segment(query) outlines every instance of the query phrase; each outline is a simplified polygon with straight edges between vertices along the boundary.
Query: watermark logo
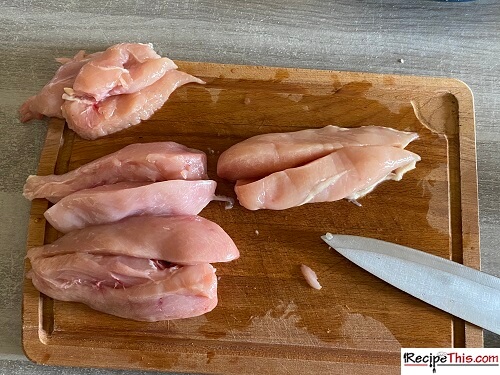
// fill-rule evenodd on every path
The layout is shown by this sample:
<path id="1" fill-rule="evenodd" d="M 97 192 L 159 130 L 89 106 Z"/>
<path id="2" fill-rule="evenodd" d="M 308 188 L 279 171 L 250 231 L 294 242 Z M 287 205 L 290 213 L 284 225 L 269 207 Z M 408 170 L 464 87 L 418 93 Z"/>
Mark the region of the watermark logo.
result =
<path id="1" fill-rule="evenodd" d="M 403 348 L 401 351 L 401 375 L 422 374 L 437 374 L 441 375 L 452 374 L 470 374 L 472 373 L 480 375 L 487 374 L 500 374 L 500 348 L 449 348 L 445 349 L 441 348 Z"/>

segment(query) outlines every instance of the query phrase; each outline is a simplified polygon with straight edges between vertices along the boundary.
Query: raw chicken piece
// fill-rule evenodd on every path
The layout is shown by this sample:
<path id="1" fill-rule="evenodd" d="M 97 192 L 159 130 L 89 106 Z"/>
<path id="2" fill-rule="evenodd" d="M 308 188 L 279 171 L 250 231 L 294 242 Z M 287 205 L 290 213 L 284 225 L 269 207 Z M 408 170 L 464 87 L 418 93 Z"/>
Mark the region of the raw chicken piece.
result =
<path id="1" fill-rule="evenodd" d="M 315 289 L 320 290 L 322 287 L 318 280 L 316 273 L 309 267 L 303 264 L 301 266 L 301 271 L 306 281 L 311 287 Z"/>
<path id="2" fill-rule="evenodd" d="M 64 64 L 57 72 L 53 79 L 35 96 L 28 99 L 20 109 L 21 122 L 36 118 L 41 118 L 45 115 L 65 118 L 68 126 L 83 138 L 93 139 L 113 133 L 137 124 L 147 119 L 164 104 L 174 90 L 187 83 L 205 83 L 201 80 L 183 72 L 177 71 L 177 66 L 172 60 L 159 56 L 153 49 L 151 44 L 131 43 L 122 43 L 110 47 L 105 51 L 86 56 L 82 50 L 72 59 L 61 58 L 56 60 Z"/>
<path id="3" fill-rule="evenodd" d="M 81 302 L 96 310 L 125 318 L 143 321 L 154 321 L 195 317 L 210 311 L 217 305 L 217 280 L 214 267 L 207 263 L 197 265 L 165 267 L 161 261 L 142 258 L 136 258 L 125 256 L 98 256 L 81 253 L 32 258 L 30 252 L 27 252 L 33 269 L 27 274 L 37 289 L 48 296 L 59 300 Z"/>
<path id="4" fill-rule="evenodd" d="M 154 143 L 131 144 L 116 152 L 93 161 L 63 175 L 35 176 L 29 176 L 24 187 L 23 195 L 30 200 L 37 198 L 46 198 L 53 202 L 57 201 L 66 196 L 80 190 L 107 184 L 112 184 L 123 181 L 162 181 L 172 179 L 196 180 L 206 178 L 206 155 L 201 151 L 189 148 L 174 142 L 152 142 Z"/>
<path id="5" fill-rule="evenodd" d="M 145 216 L 143 217 L 130 217 L 116 223 L 88 227 L 68 233 L 51 244 L 30 249 L 30 259 L 78 252 L 96 255 L 123 255 L 141 258 L 158 259 L 181 265 L 191 265 L 204 263 L 229 262 L 239 257 L 239 252 L 231 238 L 220 226 L 208 220 L 198 216 L 179 216 L 163 217 Z"/>
<path id="6" fill-rule="evenodd" d="M 97 255 L 76 252 L 67 254 L 58 255 L 34 256 L 32 251 L 28 250 L 27 257 L 30 261 L 32 266 L 31 273 L 36 273 L 38 277 L 52 280 L 60 288 L 65 289 L 75 284 L 99 287 L 102 286 L 127 288 L 150 281 L 159 281 L 170 277 L 172 273 L 181 267 L 165 261 L 160 260 L 119 255 Z"/>
<path id="7" fill-rule="evenodd" d="M 377 145 L 387 145 L 404 148 L 412 141 L 418 138 L 418 134 L 377 126 L 367 126 L 355 128 L 343 128 L 330 125 L 319 129 L 310 129 L 286 133 L 272 133 L 255 136 L 238 143 L 222 153 L 218 161 L 217 168 L 217 175 L 228 180 L 253 179 L 260 178 L 275 172 L 302 165 L 329 154 L 334 151 L 343 147 L 352 146 Z"/>
<path id="8" fill-rule="evenodd" d="M 151 117 L 154 112 L 162 107 L 174 90 L 187 83 L 195 83 L 204 84 L 202 80 L 183 72 L 176 70 L 168 70 L 159 80 L 135 93 L 111 96 L 99 102 L 95 102 L 75 96 L 65 96 L 66 100 L 62 107 L 62 112 L 67 121 L 68 127 L 85 139 L 95 139 L 125 129 Z"/>
<path id="9" fill-rule="evenodd" d="M 186 181 L 181 179 L 161 182 L 152 183 L 124 182 L 82 190 L 65 197 L 43 214 L 50 224 L 59 231 L 64 233 L 91 225 L 104 224 L 118 221 L 126 217 L 149 215 L 159 216 L 180 215 L 197 215 L 215 196 L 216 182 L 211 180 Z"/>
<path id="10" fill-rule="evenodd" d="M 55 59 L 64 64 L 58 70 L 50 82 L 46 84 L 38 94 L 29 98 L 20 108 L 20 119 L 23 123 L 33 119 L 41 119 L 43 116 L 63 118 L 61 108 L 64 101 L 62 97 L 64 93 L 64 88 L 73 86 L 75 78 L 83 66 L 92 59 L 102 54 L 100 52 L 86 56 L 84 51 L 80 51 L 71 59 L 63 58 Z"/>
<path id="11" fill-rule="evenodd" d="M 334 201 L 346 198 L 354 200 L 365 195 L 375 188 L 382 181 L 391 179 L 399 181 L 404 173 L 414 168 L 420 157 L 412 152 L 400 148 L 389 146 L 363 146 L 359 147 L 345 147 L 305 165 L 280 171 L 258 180 L 238 180 L 235 189 L 240 204 L 250 210 L 266 209 L 281 210 L 309 203 L 317 202 Z"/>
<path id="12" fill-rule="evenodd" d="M 167 58 L 161 58 L 153 49 L 151 44 L 129 43 L 122 43 L 110 47 L 99 56 L 93 59 L 83 66 L 72 86 L 74 95 L 84 97 L 90 97 L 98 102 L 112 95 L 131 93 L 137 92 L 159 80 L 168 70 L 177 69 L 177 67 L 173 61 Z"/>

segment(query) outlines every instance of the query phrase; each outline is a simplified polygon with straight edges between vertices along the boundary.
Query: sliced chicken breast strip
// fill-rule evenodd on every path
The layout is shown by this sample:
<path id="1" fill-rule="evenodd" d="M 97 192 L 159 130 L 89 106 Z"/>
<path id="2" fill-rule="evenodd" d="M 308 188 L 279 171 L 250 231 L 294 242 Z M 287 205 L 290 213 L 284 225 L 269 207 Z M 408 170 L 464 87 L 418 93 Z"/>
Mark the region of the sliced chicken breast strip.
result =
<path id="1" fill-rule="evenodd" d="M 225 231 L 217 224 L 198 216 L 177 216 L 165 217 L 146 216 L 142 217 L 130 217 L 115 223 L 92 226 L 70 232 L 50 244 L 30 249 L 29 254 L 30 259 L 78 252 L 96 255 L 123 255 L 140 258 L 158 259 L 181 265 L 191 265 L 205 263 L 228 262 L 238 258 L 240 253 L 233 241 Z"/>
<path id="2" fill-rule="evenodd" d="M 21 122 L 26 122 L 35 119 L 42 119 L 42 116 L 63 118 L 61 107 L 64 102 L 63 96 L 65 88 L 72 87 L 76 77 L 84 65 L 92 59 L 97 57 L 102 53 L 100 52 L 86 56 L 84 51 L 80 51 L 72 58 L 62 58 L 56 59 L 64 64 L 58 68 L 54 76 L 41 90 L 38 94 L 31 97 L 22 105 L 19 111 Z"/>
<path id="3" fill-rule="evenodd" d="M 77 191 L 97 186 L 125 181 L 132 181 L 151 182 L 178 179 L 191 180 L 203 179 L 207 178 L 206 161 L 206 155 L 201 151 L 189 148 L 174 142 L 154 142 L 150 143 L 131 144 L 114 153 L 105 156 L 80 167 L 63 175 L 35 176 L 29 176 L 24 187 L 23 194 L 27 199 L 46 198 L 54 202 Z"/>
<path id="4" fill-rule="evenodd" d="M 154 321 L 194 317 L 210 311 L 217 305 L 217 280 L 214 267 L 207 263 L 189 266 L 174 266 L 164 268 L 156 265 L 158 261 L 121 256 L 97 256 L 79 253 L 46 257 L 38 257 L 31 259 L 32 270 L 27 275 L 39 291 L 54 299 L 84 303 L 93 309 L 120 317 L 142 321 Z"/>
<path id="5" fill-rule="evenodd" d="M 139 91 L 130 94 L 116 95 L 111 96 L 99 102 L 90 101 L 77 96 L 65 96 L 66 100 L 62 107 L 62 112 L 67 121 L 68 127 L 85 139 L 95 139 L 125 129 L 151 117 L 155 111 L 162 107 L 169 97 L 178 87 L 190 83 L 204 84 L 202 80 L 183 72 L 176 70 L 168 70 L 159 80 Z"/>
<path id="6" fill-rule="evenodd" d="M 106 185 L 82 190 L 65 197 L 46 211 L 44 215 L 48 222 L 57 230 L 64 233 L 88 226 L 115 222 L 130 216 L 142 216 L 146 215 L 161 216 L 184 215 L 197 215 L 215 196 L 216 182 L 211 180 L 186 181 L 181 179 L 154 183 L 124 182 L 111 185 Z"/>
<path id="7" fill-rule="evenodd" d="M 220 155 L 217 166 L 217 175 L 228 180 L 254 179 L 263 177 L 275 172 L 302 165 L 327 155 L 334 151 L 343 147 L 373 145 L 384 145 L 404 148 L 419 136 L 415 133 L 400 131 L 391 128 L 376 126 L 368 126 L 353 128 L 344 128 L 330 125 L 319 129 L 309 129 L 286 133 L 274 133 L 258 135 L 247 139 L 234 145 Z"/>
<path id="8" fill-rule="evenodd" d="M 344 199 L 356 199 L 365 195 L 381 182 L 390 179 L 399 180 L 406 171 L 413 169 L 420 158 L 417 154 L 397 147 L 387 146 L 362 146 L 358 147 L 344 147 L 312 162 L 302 166 L 277 172 L 258 180 L 238 180 L 235 189 L 240 204 L 250 210 L 266 209 L 281 210 L 309 203 L 333 201 Z"/>
<path id="9" fill-rule="evenodd" d="M 93 59 L 83 66 L 75 80 L 73 85 L 67 87 L 72 87 L 74 95 L 84 97 L 90 97 L 98 102 L 110 96 L 115 95 L 133 93 L 141 90 L 157 81 L 164 75 L 166 71 L 177 68 L 176 64 L 171 60 L 167 58 L 163 58 L 155 52 L 150 44 L 132 43 L 122 43 L 110 47 L 102 53 L 98 57 Z"/>

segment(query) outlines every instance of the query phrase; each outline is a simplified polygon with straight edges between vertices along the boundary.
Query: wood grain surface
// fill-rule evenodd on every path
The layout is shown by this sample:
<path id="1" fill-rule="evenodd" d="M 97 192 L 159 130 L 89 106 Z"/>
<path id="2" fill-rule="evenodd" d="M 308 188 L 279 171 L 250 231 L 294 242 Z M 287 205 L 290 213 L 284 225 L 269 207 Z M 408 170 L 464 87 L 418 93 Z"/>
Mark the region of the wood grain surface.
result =
<path id="1" fill-rule="evenodd" d="M 186 85 L 175 92 L 164 107 L 149 120 L 127 130 L 93 141 L 83 140 L 65 127 L 60 119 L 51 122 L 39 165 L 39 174 L 60 174 L 135 142 L 174 141 L 207 152 L 209 176 L 218 181 L 218 193 L 234 197 L 233 184 L 216 177 L 217 156 L 236 142 L 257 134 L 290 131 L 333 124 L 345 127 L 376 125 L 418 132 L 419 138 L 407 147 L 422 156 L 422 161 L 399 182 L 385 182 L 360 201 L 362 208 L 346 201 L 310 204 L 283 211 L 249 211 L 237 205 L 229 211 L 219 202 L 212 202 L 200 215 L 219 223 L 231 236 L 241 251 L 241 259 L 216 266 L 219 278 L 219 305 L 214 311 L 198 318 L 152 323 L 135 322 L 96 312 L 81 304 L 56 301 L 40 295 L 27 279 L 24 284 L 23 343 L 27 357 L 41 364 L 163 370 L 234 374 L 253 374 L 257 371 L 276 374 L 359 373 L 368 369 L 375 374 L 399 373 L 400 347 L 441 347 L 482 346 L 482 331 L 391 287 L 330 250 L 319 238 L 326 232 L 360 235 L 377 238 L 416 248 L 478 268 L 480 268 L 474 123 L 472 97 L 467 86 L 456 80 L 340 72 L 178 62 L 179 68 L 206 80 L 206 85 Z M 52 242 L 58 235 L 43 219 L 46 200 L 34 200 L 31 213 L 28 247 Z M 306 264 L 316 271 L 323 288 L 318 292 L 307 285 L 300 271 L 300 264 Z"/>
<path id="2" fill-rule="evenodd" d="M 94 52 L 120 42 L 152 42 L 161 54 L 181 60 L 258 65 L 264 65 L 459 78 L 470 86 L 474 95 L 476 125 L 481 237 L 481 266 L 484 271 L 500 277 L 500 164 L 497 159 L 500 152 L 500 88 L 498 81 L 500 69 L 500 3 L 496 0 L 479 0 L 464 3 L 423 0 L 382 0 L 351 1 L 247 0 L 243 1 L 167 0 L 105 2 L 38 0 L 8 0 L 0 2 L 0 84 L 0 202 L 1 206 L 0 245 L 0 373 L 24 375 L 42 374 L 53 375 L 118 375 L 121 371 L 42 366 L 35 365 L 24 358 L 21 341 L 21 303 L 26 239 L 31 203 L 22 196 L 21 191 L 27 176 L 36 172 L 47 129 L 47 120 L 20 124 L 17 111 L 22 102 L 35 93 L 53 76 L 58 64 L 53 61 L 55 57 L 73 55 L 81 49 Z M 500 337 L 485 331 L 485 347 L 500 347 Z M 145 374 L 150 372 L 131 371 L 126 374 Z"/>

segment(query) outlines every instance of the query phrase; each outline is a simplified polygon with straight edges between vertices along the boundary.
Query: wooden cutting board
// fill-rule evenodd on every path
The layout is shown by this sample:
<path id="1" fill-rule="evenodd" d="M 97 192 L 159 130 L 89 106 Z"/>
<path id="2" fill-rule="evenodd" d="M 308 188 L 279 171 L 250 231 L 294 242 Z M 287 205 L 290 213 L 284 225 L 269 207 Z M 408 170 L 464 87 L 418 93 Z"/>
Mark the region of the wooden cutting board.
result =
<path id="1" fill-rule="evenodd" d="M 221 202 L 213 202 L 202 212 L 203 216 L 218 223 L 231 235 L 241 252 L 241 258 L 229 264 L 216 264 L 219 281 L 219 306 L 213 311 L 198 318 L 152 323 L 135 322 L 96 312 L 81 304 L 55 301 L 39 294 L 27 278 L 24 283 L 23 343 L 26 356 L 41 364 L 232 374 L 320 374 L 399 373 L 400 347 L 482 347 L 482 331 L 400 291 L 359 268 L 328 248 L 319 238 L 326 232 L 368 236 L 408 246 L 479 268 L 478 208 L 473 101 L 469 88 L 460 81 L 446 79 L 200 63 L 177 62 L 181 69 L 206 80 L 206 86 L 191 84 L 177 90 L 162 109 L 149 120 L 135 127 L 95 141 L 82 140 L 57 120 L 51 120 L 38 174 L 61 174 L 134 142 L 175 141 L 204 151 L 208 154 L 209 176 L 218 181 L 218 193 L 234 197 L 233 185 L 216 177 L 216 162 L 220 153 L 238 141 L 262 133 L 291 131 L 334 124 L 345 127 L 376 125 L 417 132 L 421 137 L 407 148 L 421 155 L 422 161 L 399 182 L 385 182 L 360 201 L 362 208 L 346 201 L 306 205 L 283 211 L 249 211 L 239 206 L 227 211 Z M 44 221 L 45 199 L 33 201 L 29 231 L 28 248 L 53 241 L 59 235 Z M 299 271 L 302 263 L 316 271 L 323 288 L 318 292 L 307 285 Z"/>

